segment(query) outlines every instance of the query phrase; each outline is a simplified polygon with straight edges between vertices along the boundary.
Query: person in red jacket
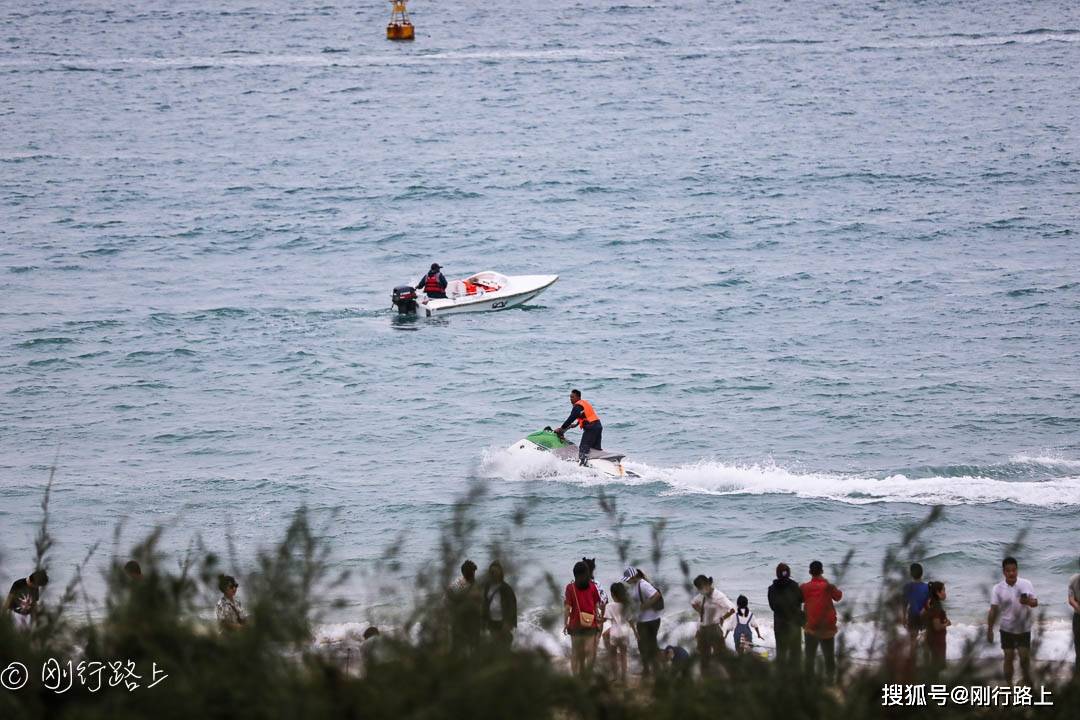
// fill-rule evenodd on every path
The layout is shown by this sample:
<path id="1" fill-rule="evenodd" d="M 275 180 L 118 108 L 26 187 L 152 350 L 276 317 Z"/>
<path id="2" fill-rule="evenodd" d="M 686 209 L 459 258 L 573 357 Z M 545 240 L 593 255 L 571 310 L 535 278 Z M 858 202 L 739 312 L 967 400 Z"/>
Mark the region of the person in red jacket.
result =
<path id="1" fill-rule="evenodd" d="M 821 647 L 826 678 L 831 684 L 835 678 L 835 637 L 837 633 L 837 614 L 833 603 L 842 599 L 842 591 L 823 578 L 823 564 L 816 560 L 810 563 L 809 570 L 812 579 L 800 586 L 804 602 L 806 621 L 804 628 L 805 650 L 805 670 L 808 675 L 813 675 L 818 645 Z"/>
<path id="2" fill-rule="evenodd" d="M 597 639 L 604 622 L 602 601 L 597 587 L 592 581 L 589 565 L 583 560 L 573 566 L 574 581 L 566 586 L 564 596 L 564 632 L 571 636 L 572 653 L 571 658 L 571 671 L 578 676 L 584 676 L 591 672 L 595 659 L 597 648 Z"/>

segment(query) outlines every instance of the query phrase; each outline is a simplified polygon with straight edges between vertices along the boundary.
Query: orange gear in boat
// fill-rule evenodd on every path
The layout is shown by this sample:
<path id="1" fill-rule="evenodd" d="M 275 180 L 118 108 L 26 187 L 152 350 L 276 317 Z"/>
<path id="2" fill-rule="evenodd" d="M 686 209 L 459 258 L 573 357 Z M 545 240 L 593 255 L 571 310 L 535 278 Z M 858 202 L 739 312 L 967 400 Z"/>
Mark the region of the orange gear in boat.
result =
<path id="1" fill-rule="evenodd" d="M 463 281 L 465 288 L 467 296 L 468 295 L 476 294 L 477 290 L 477 285 L 473 283 L 466 280 L 467 281 Z"/>
<path id="2" fill-rule="evenodd" d="M 599 418 L 590 403 L 582 399 L 580 399 L 573 404 L 581 407 L 584 415 L 578 419 L 578 424 L 579 428 L 584 428 L 585 423 L 591 423 L 599 421 Z"/>

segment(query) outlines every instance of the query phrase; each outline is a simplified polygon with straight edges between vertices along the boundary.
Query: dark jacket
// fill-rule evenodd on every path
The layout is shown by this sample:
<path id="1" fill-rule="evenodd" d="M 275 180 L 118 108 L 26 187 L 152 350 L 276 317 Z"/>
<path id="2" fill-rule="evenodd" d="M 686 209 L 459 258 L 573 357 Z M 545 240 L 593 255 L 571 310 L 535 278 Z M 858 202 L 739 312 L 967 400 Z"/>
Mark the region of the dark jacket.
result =
<path id="1" fill-rule="evenodd" d="M 785 629 L 791 627 L 801 627 L 805 622 L 802 608 L 803 598 L 799 584 L 789 577 L 774 580 L 768 591 L 768 603 L 774 614 L 774 629 Z"/>
<path id="2" fill-rule="evenodd" d="M 483 618 L 486 624 L 492 622 L 490 611 L 495 595 L 494 590 L 499 594 L 501 602 L 502 625 L 512 628 L 516 628 L 517 622 L 517 609 L 516 596 L 510 585 L 504 581 L 496 588 L 492 585 L 485 585 L 483 589 Z"/>

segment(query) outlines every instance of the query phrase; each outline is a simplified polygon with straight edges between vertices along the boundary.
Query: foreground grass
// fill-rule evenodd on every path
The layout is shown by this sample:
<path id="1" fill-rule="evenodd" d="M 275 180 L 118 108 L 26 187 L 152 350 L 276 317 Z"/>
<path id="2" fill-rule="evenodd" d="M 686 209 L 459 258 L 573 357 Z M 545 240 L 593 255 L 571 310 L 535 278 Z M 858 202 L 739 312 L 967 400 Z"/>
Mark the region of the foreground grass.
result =
<path id="1" fill-rule="evenodd" d="M 197 718 L 446 718 L 492 719 L 573 718 L 668 720 L 736 715 L 742 720 L 894 717 L 901 716 L 1074 718 L 1080 716 L 1078 684 L 1061 681 L 1049 685 L 1054 705 L 1041 707 L 974 707 L 956 704 L 883 708 L 882 688 L 889 683 L 940 683 L 950 686 L 998 686 L 994 672 L 972 661 L 971 649 L 941 677 L 909 676 L 909 669 L 889 658 L 900 645 L 888 611 L 901 578 L 898 551 L 885 559 L 889 588 L 879 600 L 876 618 L 881 637 L 880 662 L 856 666 L 841 661 L 845 679 L 835 688 L 754 658 L 725 658 L 716 676 L 685 678 L 669 675 L 628 689 L 612 685 L 601 673 L 585 679 L 571 677 L 539 649 L 503 651 L 482 643 L 466 653 L 451 649 L 446 628 L 463 619 L 446 606 L 442 592 L 470 531 L 469 497 L 459 505 L 443 536 L 441 576 L 401 606 L 401 634 L 379 638 L 377 652 L 342 657 L 314 646 L 311 639 L 323 602 L 340 580 L 328 568 L 329 549 L 315 537 L 305 512 L 298 511 L 279 546 L 259 555 L 256 571 L 243 579 L 250 620 L 243 630 L 222 635 L 200 618 L 208 586 L 214 586 L 220 566 L 214 553 L 194 553 L 175 570 L 167 570 L 157 550 L 157 533 L 133 550 L 145 573 L 140 581 L 126 577 L 119 562 L 112 563 L 100 619 L 72 618 L 69 608 L 81 592 L 81 573 L 48 605 L 30 632 L 16 629 L 7 616 L 0 620 L 0 671 L 17 661 L 31 674 L 21 690 L 0 690 L 0 718 L 144 718 L 193 720 Z M 131 661 L 139 678 L 121 678 L 106 664 L 95 682 L 94 666 L 84 665 L 81 679 L 76 666 L 94 661 Z M 47 569 L 50 548 L 46 491 L 35 566 Z M 897 548 L 912 548 L 933 516 L 901 538 Z M 40 671 L 59 660 L 60 677 L 45 679 Z M 601 498 L 602 507 L 618 526 L 613 500 Z M 1043 677 L 1062 677 L 1061 669 L 1042 668 Z M 168 676 L 152 688 L 154 667 Z M 557 599 L 547 620 L 558 623 Z M 76 676 L 62 678 L 69 660 Z M 140 685 L 130 691 L 124 681 Z"/>

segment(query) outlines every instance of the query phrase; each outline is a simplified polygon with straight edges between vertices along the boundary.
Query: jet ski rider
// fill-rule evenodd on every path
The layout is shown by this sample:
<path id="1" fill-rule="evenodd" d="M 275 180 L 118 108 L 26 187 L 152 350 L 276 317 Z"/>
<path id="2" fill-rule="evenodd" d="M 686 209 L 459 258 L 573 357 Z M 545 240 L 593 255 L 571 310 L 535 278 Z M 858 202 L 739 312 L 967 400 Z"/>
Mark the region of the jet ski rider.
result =
<path id="1" fill-rule="evenodd" d="M 579 461 L 581 465 L 587 465 L 588 456 L 591 449 L 601 450 L 602 432 L 603 428 L 599 418 L 590 403 L 582 399 L 580 390 L 574 389 L 570 391 L 570 401 L 572 405 L 572 410 L 569 416 L 562 426 L 554 431 L 561 439 L 566 430 L 576 423 L 582 430 L 582 435 L 579 447 Z"/>
<path id="2" fill-rule="evenodd" d="M 424 289 L 426 295 L 432 299 L 444 299 L 447 297 L 445 291 L 448 283 L 441 271 L 441 266 L 437 263 L 433 263 L 429 271 L 419 282 L 416 287 L 418 289 Z"/>

